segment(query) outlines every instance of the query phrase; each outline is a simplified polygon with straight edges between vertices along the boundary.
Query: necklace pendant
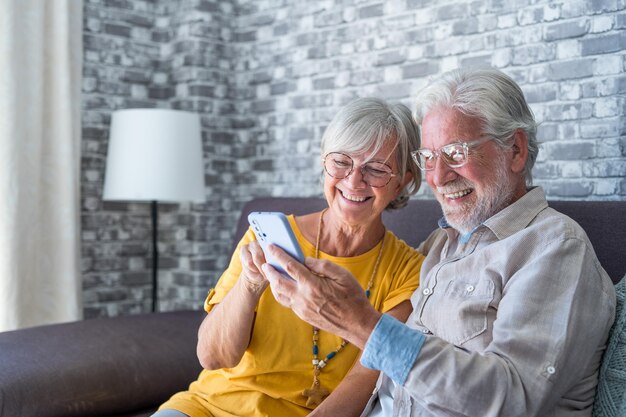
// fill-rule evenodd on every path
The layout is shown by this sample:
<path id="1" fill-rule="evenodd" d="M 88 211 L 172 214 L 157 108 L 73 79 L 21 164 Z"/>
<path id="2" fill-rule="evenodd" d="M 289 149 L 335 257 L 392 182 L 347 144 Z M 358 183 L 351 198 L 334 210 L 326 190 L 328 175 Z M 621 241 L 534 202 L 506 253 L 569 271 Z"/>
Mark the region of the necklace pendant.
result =
<path id="1" fill-rule="evenodd" d="M 325 397 L 331 393 L 327 389 L 323 388 L 318 381 L 314 381 L 312 385 L 309 389 L 305 389 L 302 393 L 303 397 L 307 397 L 306 406 L 311 407 L 319 405 L 323 401 Z"/>

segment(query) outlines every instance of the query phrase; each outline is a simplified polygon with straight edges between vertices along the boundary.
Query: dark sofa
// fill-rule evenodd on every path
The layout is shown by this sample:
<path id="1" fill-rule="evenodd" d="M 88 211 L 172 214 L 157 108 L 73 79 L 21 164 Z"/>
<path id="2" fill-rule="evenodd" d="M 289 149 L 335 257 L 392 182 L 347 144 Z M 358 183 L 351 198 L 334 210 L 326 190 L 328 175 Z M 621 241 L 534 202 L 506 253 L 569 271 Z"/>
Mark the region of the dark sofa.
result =
<path id="1" fill-rule="evenodd" d="M 172 394 L 187 387 L 196 377 L 200 369 L 195 354 L 196 331 L 204 315 L 200 310 L 87 320 L 71 323 L 43 326 L 15 331 L 0 333 L 0 417 L 147 416 Z M 587 232 L 601 263 L 616 283 L 626 272 L 626 202 L 587 202 L 553 201 L 550 205 L 578 221 Z M 441 214 L 438 204 L 434 201 L 414 200 L 407 208 L 383 214 L 387 227 L 415 247 L 434 229 Z M 325 201 L 317 198 L 264 198 L 251 201 L 244 207 L 236 232 L 236 242 L 247 229 L 247 214 L 251 211 L 278 211 L 301 214 L 317 210 L 325 206 Z"/>

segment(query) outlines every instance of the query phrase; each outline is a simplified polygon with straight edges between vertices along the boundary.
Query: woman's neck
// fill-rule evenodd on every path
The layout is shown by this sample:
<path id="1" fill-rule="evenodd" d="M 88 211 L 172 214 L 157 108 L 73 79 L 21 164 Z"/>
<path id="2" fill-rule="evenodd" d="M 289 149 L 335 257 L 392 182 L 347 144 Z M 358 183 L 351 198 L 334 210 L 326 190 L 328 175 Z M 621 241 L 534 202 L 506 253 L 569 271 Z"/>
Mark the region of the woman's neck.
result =
<path id="1" fill-rule="evenodd" d="M 332 256 L 345 257 L 357 256 L 367 252 L 376 246 L 384 236 L 385 228 L 380 217 L 374 221 L 364 224 L 359 224 L 355 225 L 344 222 L 334 216 L 331 210 L 326 210 L 323 215 L 320 232 L 319 246 L 319 250 Z"/>

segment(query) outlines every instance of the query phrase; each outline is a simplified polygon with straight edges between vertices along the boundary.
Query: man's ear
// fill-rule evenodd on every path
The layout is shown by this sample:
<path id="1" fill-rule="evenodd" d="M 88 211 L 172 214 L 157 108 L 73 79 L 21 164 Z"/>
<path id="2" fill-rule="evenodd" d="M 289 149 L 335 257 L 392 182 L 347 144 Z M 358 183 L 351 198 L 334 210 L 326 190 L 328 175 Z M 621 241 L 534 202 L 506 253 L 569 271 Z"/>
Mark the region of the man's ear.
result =
<path id="1" fill-rule="evenodd" d="M 528 157 L 528 138 L 526 133 L 521 129 L 517 129 L 514 134 L 513 137 L 512 153 L 511 170 L 515 173 L 519 173 L 524 171 L 525 167 Z"/>

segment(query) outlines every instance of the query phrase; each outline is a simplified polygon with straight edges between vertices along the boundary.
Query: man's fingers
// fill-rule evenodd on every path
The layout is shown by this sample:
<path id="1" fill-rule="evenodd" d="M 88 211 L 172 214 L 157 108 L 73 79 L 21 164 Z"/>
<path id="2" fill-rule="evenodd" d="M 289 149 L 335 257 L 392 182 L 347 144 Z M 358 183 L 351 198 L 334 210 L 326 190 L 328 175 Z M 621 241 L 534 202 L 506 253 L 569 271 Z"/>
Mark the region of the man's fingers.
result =
<path id="1" fill-rule="evenodd" d="M 349 278 L 350 276 L 345 269 L 330 261 L 307 257 L 305 260 L 305 266 L 311 271 L 316 274 L 338 282 L 343 280 Z"/>
<path id="2" fill-rule="evenodd" d="M 309 273 L 307 268 L 276 245 L 271 244 L 267 247 L 271 255 L 280 265 L 287 274 L 292 277 L 295 281 L 299 281 L 306 278 L 306 274 Z"/>
<path id="3" fill-rule="evenodd" d="M 266 263 L 261 267 L 270 284 L 270 287 L 275 299 L 282 305 L 286 307 L 291 307 L 291 296 L 295 290 L 296 282 L 286 277 L 270 265 Z"/>

